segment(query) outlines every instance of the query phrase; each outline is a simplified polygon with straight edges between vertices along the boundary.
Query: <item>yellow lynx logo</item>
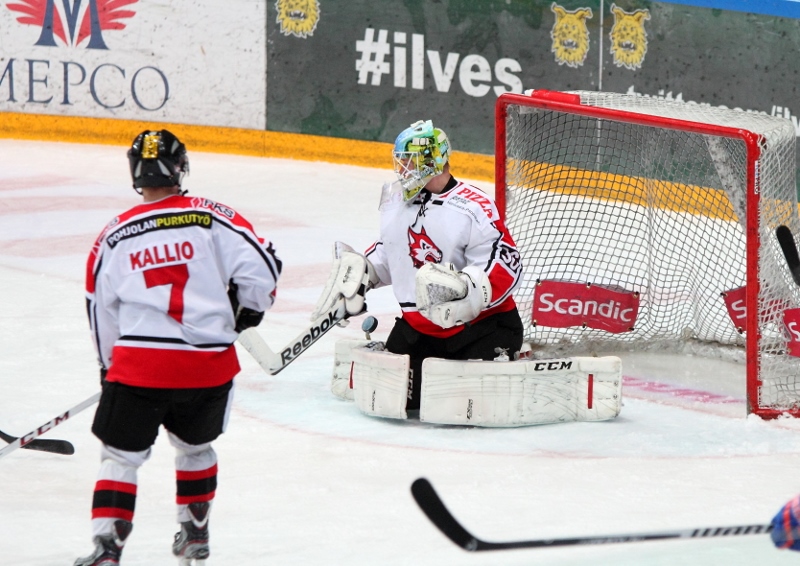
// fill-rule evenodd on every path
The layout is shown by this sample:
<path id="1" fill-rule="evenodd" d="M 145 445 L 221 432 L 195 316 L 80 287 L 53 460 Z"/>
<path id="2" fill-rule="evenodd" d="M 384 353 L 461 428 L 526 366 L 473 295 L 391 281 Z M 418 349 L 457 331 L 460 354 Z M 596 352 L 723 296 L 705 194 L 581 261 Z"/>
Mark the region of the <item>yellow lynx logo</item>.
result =
<path id="1" fill-rule="evenodd" d="M 551 6 L 551 11 L 556 15 L 556 21 L 551 31 L 552 45 L 551 50 L 555 55 L 555 59 L 559 65 L 565 64 L 568 66 L 576 68 L 583 65 L 589 50 L 589 34 L 585 21 L 592 18 L 592 10 L 588 8 L 578 8 L 572 11 L 568 11 L 554 2 Z"/>
<path id="2" fill-rule="evenodd" d="M 313 35 L 315 29 L 319 20 L 320 14 L 320 8 L 318 0 L 277 0 L 276 5 L 278 14 L 276 20 L 280 27 L 281 32 L 285 35 L 293 35 L 303 38 Z"/>
<path id="3" fill-rule="evenodd" d="M 625 67 L 631 70 L 635 70 L 641 67 L 647 50 L 647 36 L 643 22 L 650 19 L 649 10 L 638 9 L 631 13 L 625 12 L 612 3 L 611 11 L 615 18 L 615 22 L 610 33 L 611 43 L 611 52 L 614 64 L 619 67 Z"/>

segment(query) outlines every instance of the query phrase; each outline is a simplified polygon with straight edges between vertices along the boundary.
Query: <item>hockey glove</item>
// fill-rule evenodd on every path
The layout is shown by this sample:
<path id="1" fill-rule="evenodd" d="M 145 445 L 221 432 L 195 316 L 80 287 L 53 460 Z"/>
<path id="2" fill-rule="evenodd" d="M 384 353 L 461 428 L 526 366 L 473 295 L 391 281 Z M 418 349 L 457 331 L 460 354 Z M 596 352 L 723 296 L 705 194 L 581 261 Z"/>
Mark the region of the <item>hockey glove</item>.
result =
<path id="1" fill-rule="evenodd" d="M 773 517 L 772 522 L 773 529 L 770 534 L 772 540 L 776 547 L 784 549 L 800 550 L 800 495 L 798 495 L 784 505 L 782 509 Z"/>
<path id="2" fill-rule="evenodd" d="M 257 326 L 260 324 L 264 316 L 264 312 L 259 312 L 246 307 L 241 307 L 235 318 L 235 332 L 240 333 L 246 329 Z"/>
<path id="3" fill-rule="evenodd" d="M 334 247 L 334 260 L 329 278 L 312 314 L 311 320 L 315 320 L 330 310 L 340 297 L 344 298 L 347 315 L 352 316 L 360 314 L 366 311 L 365 296 L 368 290 L 372 289 L 379 281 L 373 266 L 363 255 L 356 252 L 349 246 L 341 242 L 335 242 Z"/>
<path id="4" fill-rule="evenodd" d="M 240 306 L 238 298 L 238 285 L 231 279 L 228 284 L 228 289 L 227 294 L 233 311 L 235 323 L 235 332 L 240 333 L 248 328 L 254 327 L 259 325 L 263 319 L 264 313 L 245 307 Z"/>
<path id="5" fill-rule="evenodd" d="M 492 294 L 491 285 L 485 272 L 477 266 L 466 266 L 463 271 L 456 271 L 452 264 L 441 264 L 427 263 L 417 271 L 415 280 L 417 308 L 422 315 L 442 328 L 450 328 L 473 320 L 490 304 Z"/>

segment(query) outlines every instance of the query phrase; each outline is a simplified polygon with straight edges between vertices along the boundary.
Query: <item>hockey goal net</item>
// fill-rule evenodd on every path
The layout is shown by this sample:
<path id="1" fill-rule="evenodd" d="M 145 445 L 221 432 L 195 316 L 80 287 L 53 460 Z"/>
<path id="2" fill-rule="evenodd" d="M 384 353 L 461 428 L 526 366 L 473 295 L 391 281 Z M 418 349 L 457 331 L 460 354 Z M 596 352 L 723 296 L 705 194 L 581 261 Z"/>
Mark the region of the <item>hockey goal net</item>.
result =
<path id="1" fill-rule="evenodd" d="M 522 255 L 524 278 L 516 297 L 525 325 L 526 338 L 538 356 L 624 351 L 679 351 L 738 360 L 746 364 L 748 411 L 769 419 L 783 414 L 800 415 L 800 309 L 800 295 L 775 234 L 777 227 L 786 225 L 794 236 L 800 234 L 795 179 L 795 131 L 790 121 L 768 115 L 635 95 L 592 92 L 531 91 L 525 95 L 503 94 L 496 106 L 496 200 Z"/>

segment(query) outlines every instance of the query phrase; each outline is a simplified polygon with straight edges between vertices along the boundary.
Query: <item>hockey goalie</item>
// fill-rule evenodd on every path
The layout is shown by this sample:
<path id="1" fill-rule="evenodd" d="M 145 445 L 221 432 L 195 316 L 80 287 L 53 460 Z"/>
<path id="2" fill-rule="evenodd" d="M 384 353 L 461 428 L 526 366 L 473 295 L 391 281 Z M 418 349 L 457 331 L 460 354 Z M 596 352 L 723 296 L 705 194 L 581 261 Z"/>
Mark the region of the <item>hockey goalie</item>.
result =
<path id="1" fill-rule="evenodd" d="M 393 148 L 394 168 L 399 180 L 384 186 L 380 206 L 380 238 L 362 254 L 343 243 L 335 243 L 333 268 L 311 319 L 316 319 L 343 297 L 348 316 L 359 315 L 366 311 L 365 296 L 370 289 L 391 285 L 402 312 L 384 343 L 346 340 L 337 343 L 332 390 L 339 398 L 352 399 L 365 415 L 404 419 L 418 412 L 421 422 L 486 426 L 516 426 L 556 422 L 613 419 L 619 412 L 621 404 L 620 359 L 612 357 L 529 360 L 520 355 L 523 344 L 523 325 L 512 294 L 523 277 L 520 255 L 491 198 L 478 188 L 456 180 L 449 171 L 450 143 L 446 134 L 429 120 L 416 122 L 399 134 Z"/>

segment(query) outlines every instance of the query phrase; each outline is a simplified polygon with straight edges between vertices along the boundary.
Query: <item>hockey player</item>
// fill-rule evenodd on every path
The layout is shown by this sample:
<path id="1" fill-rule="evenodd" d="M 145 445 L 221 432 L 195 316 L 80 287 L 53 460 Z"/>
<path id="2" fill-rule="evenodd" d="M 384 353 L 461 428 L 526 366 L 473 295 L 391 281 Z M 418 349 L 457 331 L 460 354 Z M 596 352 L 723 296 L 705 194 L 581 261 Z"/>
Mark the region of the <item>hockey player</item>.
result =
<path id="1" fill-rule="evenodd" d="M 143 198 L 143 202 L 113 219 L 98 237 L 88 258 L 86 281 L 87 304 L 91 330 L 101 368 L 102 393 L 91 430 L 102 442 L 100 467 L 92 503 L 93 554 L 75 561 L 75 566 L 116 565 L 131 530 L 136 500 L 138 468 L 148 459 L 161 424 L 176 450 L 177 516 L 180 527 L 173 544 L 173 552 L 185 565 L 209 556 L 208 518 L 217 483 L 217 457 L 211 444 L 225 429 L 233 391 L 233 379 L 240 368 L 233 343 L 241 330 L 258 325 L 274 301 L 281 265 L 270 243 L 257 236 L 251 224 L 232 209 L 208 199 L 187 197 L 180 183 L 190 167 L 184 145 L 168 130 L 141 132 L 128 151 L 133 187 Z"/>
<path id="2" fill-rule="evenodd" d="M 773 542 L 777 548 L 794 550 L 796 551 L 800 550 L 800 495 L 797 495 L 785 504 L 771 520 L 772 528 L 770 534 Z"/>
<path id="3" fill-rule="evenodd" d="M 393 149 L 394 167 L 399 181 L 385 186 L 381 201 L 380 238 L 362 255 L 341 244 L 330 277 L 315 309 L 312 319 L 323 313 L 340 297 L 344 297 L 348 314 L 355 315 L 363 311 L 365 293 L 372 288 L 391 284 L 402 311 L 384 344 L 390 353 L 410 356 L 411 379 L 406 410 L 418 410 L 420 406 L 421 366 L 424 359 L 430 357 L 458 360 L 476 359 L 491 360 L 504 351 L 511 357 L 520 350 L 523 339 L 523 327 L 512 294 L 520 282 L 522 270 L 520 255 L 491 198 L 478 188 L 456 180 L 450 173 L 450 143 L 445 133 L 428 121 L 417 121 L 397 136 Z"/>

